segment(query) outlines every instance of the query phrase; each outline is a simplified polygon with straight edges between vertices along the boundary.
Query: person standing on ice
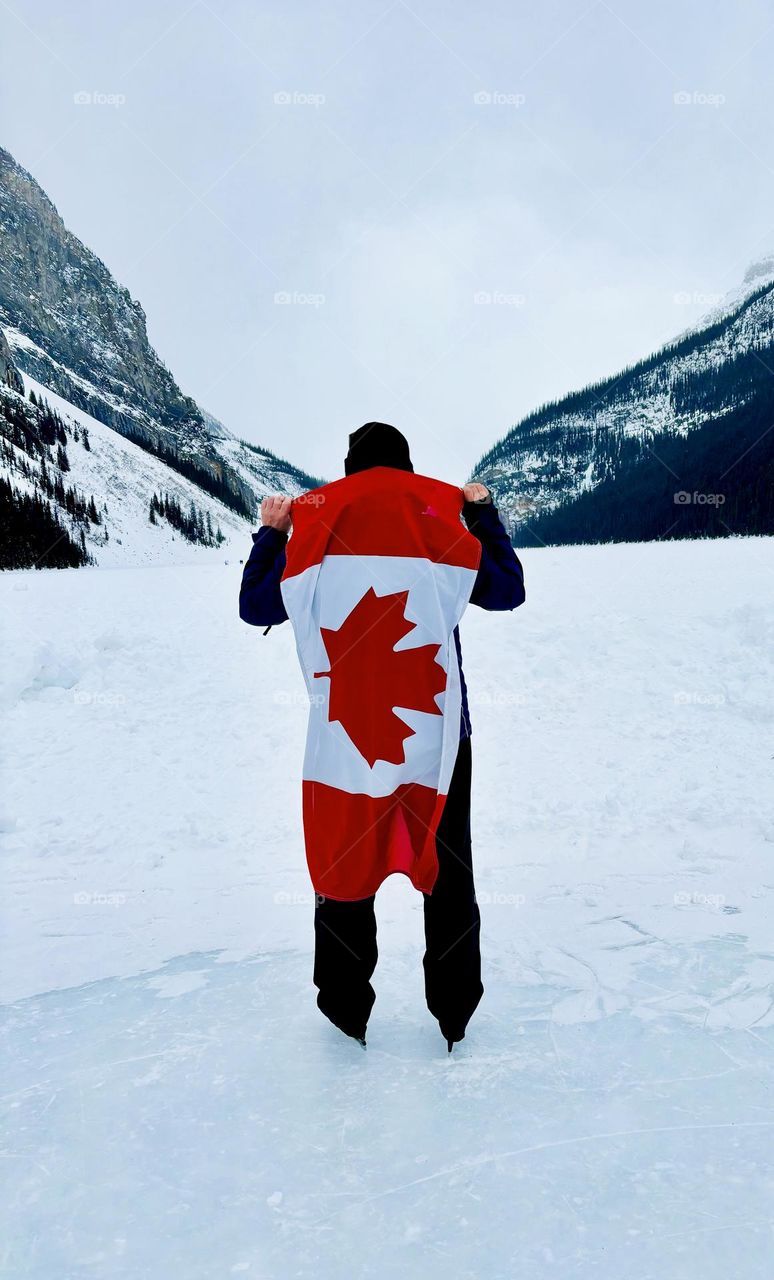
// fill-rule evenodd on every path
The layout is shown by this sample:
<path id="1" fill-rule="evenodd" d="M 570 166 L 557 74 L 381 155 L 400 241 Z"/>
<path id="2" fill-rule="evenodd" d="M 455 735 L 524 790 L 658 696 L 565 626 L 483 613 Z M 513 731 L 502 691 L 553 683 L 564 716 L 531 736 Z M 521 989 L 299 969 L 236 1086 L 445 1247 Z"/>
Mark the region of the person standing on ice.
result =
<path id="1" fill-rule="evenodd" d="M 311 705 L 304 769 L 303 804 L 307 860 L 316 897 L 314 980 L 319 1008 L 339 1029 L 363 1044 L 375 996 L 371 981 L 377 959 L 375 892 L 389 873 L 404 872 L 424 897 L 426 1001 L 450 1050 L 462 1038 L 482 995 L 479 909 L 475 898 L 470 829 L 471 729 L 457 623 L 469 601 L 487 610 L 511 610 L 525 602 L 523 571 L 486 487 L 476 482 L 458 488 L 415 474 L 406 437 L 389 424 L 367 423 L 350 435 L 344 478 L 292 500 L 281 495 L 262 500 L 262 521 L 243 571 L 238 611 L 243 622 L 267 628 L 291 619 Z"/>

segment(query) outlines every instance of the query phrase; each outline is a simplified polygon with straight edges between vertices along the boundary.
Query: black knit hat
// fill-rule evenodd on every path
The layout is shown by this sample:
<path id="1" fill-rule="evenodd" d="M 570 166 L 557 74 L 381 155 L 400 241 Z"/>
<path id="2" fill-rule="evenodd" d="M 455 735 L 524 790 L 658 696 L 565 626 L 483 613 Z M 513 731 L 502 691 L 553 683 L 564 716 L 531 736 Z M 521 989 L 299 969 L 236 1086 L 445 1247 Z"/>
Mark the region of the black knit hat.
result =
<path id="1" fill-rule="evenodd" d="M 377 422 L 364 424 L 349 436 L 349 450 L 344 463 L 346 476 L 378 466 L 385 466 L 407 471 L 413 472 L 408 443 L 400 431 L 391 425 Z"/>

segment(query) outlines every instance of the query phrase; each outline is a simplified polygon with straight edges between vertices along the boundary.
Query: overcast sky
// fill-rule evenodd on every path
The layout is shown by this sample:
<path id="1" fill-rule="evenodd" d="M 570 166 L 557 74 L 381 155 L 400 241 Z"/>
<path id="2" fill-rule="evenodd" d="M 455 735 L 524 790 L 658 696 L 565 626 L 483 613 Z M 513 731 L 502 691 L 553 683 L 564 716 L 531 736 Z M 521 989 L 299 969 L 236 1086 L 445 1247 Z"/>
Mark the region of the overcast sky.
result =
<path id="1" fill-rule="evenodd" d="M 368 419 L 392 421 L 409 435 L 417 469 L 461 483 L 483 451 L 530 409 L 642 356 L 693 322 L 741 278 L 749 262 L 774 248 L 774 78 L 774 3 L 718 0 L 492 2 L 476 6 L 464 0 L 335 0 L 321 4 L 215 0 L 2 0 L 2 142 L 42 184 L 68 224 L 145 306 L 150 338 L 183 387 L 235 432 L 329 478 L 339 474 L 348 431 Z"/>

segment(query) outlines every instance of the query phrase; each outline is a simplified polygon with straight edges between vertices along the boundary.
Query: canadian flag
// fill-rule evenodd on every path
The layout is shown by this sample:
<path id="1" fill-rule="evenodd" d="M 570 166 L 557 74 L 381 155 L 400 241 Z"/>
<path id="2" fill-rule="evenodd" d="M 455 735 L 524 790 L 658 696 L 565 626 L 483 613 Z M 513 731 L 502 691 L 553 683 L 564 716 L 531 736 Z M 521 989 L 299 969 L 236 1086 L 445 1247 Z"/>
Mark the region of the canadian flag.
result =
<path id="1" fill-rule="evenodd" d="M 439 481 L 389 467 L 377 467 L 328 484 L 293 501 L 293 526 L 281 588 L 310 699 L 310 711 L 303 771 L 303 815 L 307 860 L 314 891 L 337 900 L 356 900 L 372 895 L 390 873 L 404 872 L 418 890 L 430 893 L 438 871 L 435 836 L 450 783 L 459 744 L 461 704 L 460 677 L 453 634 L 469 600 L 480 558 L 480 544 L 461 523 L 462 490 Z"/>

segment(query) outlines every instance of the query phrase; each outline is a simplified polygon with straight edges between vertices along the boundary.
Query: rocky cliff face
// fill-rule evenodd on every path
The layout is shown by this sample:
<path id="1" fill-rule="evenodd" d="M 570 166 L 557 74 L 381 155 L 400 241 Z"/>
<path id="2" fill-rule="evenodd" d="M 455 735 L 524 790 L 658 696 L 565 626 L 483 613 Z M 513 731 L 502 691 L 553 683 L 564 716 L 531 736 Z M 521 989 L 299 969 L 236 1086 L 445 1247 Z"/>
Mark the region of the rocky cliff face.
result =
<path id="1" fill-rule="evenodd" d="M 0 329 L 0 386 L 5 386 L 18 393 L 24 394 L 23 380 L 13 360 L 11 351 L 4 334 Z"/>
<path id="2" fill-rule="evenodd" d="M 257 497 L 275 484 L 278 472 L 290 492 L 299 492 L 314 485 L 312 477 L 264 451 L 266 476 L 254 467 L 254 455 L 180 390 L 173 377 L 148 341 L 144 309 L 113 277 L 105 265 L 69 231 L 43 189 L 6 151 L 0 149 L 0 318 L 19 369 L 73 405 L 159 456 L 219 496 L 247 517 L 254 514 Z"/>
<path id="3" fill-rule="evenodd" d="M 181 393 L 172 376 L 148 342 L 144 310 L 114 279 L 103 263 L 69 232 L 53 205 L 34 179 L 0 148 L 0 323 L 23 336 L 17 351 L 22 367 L 73 403 L 120 430 L 124 425 L 196 450 L 207 438 L 202 415 L 193 401 Z"/>
<path id="4" fill-rule="evenodd" d="M 70 232 L 38 183 L 0 148 L 0 508 L 10 535 L 0 565 L 7 568 L 178 561 L 200 550 L 247 549 L 261 495 L 278 491 L 296 495 L 320 482 L 265 449 L 241 441 L 183 392 L 149 343 L 143 309 L 113 277 L 105 265 Z"/>

